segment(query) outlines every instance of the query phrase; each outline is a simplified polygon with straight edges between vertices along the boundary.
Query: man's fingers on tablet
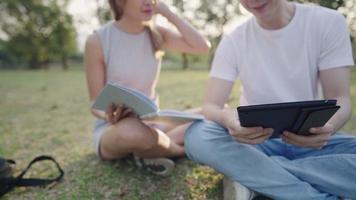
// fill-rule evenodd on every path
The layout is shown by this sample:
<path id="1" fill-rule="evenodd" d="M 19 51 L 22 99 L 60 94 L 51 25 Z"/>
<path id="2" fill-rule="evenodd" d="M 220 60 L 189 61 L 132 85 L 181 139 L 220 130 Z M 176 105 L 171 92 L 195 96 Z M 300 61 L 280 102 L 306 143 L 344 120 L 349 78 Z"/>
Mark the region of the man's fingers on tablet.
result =
<path id="1" fill-rule="evenodd" d="M 265 136 L 266 135 L 271 135 L 274 131 L 274 129 L 270 128 L 266 128 L 263 130 Z"/>
<path id="2" fill-rule="evenodd" d="M 270 134 L 268 135 L 260 135 L 259 137 L 252 139 L 245 138 L 241 137 L 236 137 L 235 135 L 234 139 L 239 142 L 245 144 L 255 145 L 258 144 L 262 143 L 271 136 Z"/>
<path id="3" fill-rule="evenodd" d="M 323 127 L 316 127 L 312 128 L 308 131 L 310 131 L 310 133 L 317 134 L 321 134 L 330 133 L 334 132 L 334 127 L 330 125 L 326 125 Z"/>
<path id="4" fill-rule="evenodd" d="M 290 144 L 292 144 L 301 147 L 314 148 L 319 149 L 326 145 L 327 143 L 327 139 L 324 137 L 319 137 L 322 135 L 310 136 L 301 136 L 295 135 L 298 137 L 291 136 L 291 134 L 283 134 L 282 136 L 282 140 Z"/>
<path id="5" fill-rule="evenodd" d="M 258 138 L 262 136 L 264 136 L 263 132 L 259 132 L 255 133 L 252 133 L 244 135 L 242 135 L 243 138 L 251 140 Z"/>
<path id="6" fill-rule="evenodd" d="M 236 141 L 240 142 L 238 143 L 247 144 L 254 145 L 255 144 L 254 140 L 251 140 L 239 137 L 234 137 Z"/>
<path id="7" fill-rule="evenodd" d="M 328 141 L 329 138 L 331 134 L 325 133 L 324 134 L 314 135 L 310 137 L 313 138 L 313 141 L 318 142 L 323 142 Z"/>
<path id="8" fill-rule="evenodd" d="M 272 135 L 270 134 L 266 134 L 268 135 L 263 135 L 260 137 L 252 140 L 251 143 L 257 145 L 255 144 L 260 144 L 264 142 L 266 140 Z"/>
<path id="9" fill-rule="evenodd" d="M 248 137 L 248 135 L 255 133 L 262 133 L 263 129 L 262 127 L 240 127 L 238 131 L 239 132 L 241 136 L 246 137 L 244 136 Z"/>
<path id="10" fill-rule="evenodd" d="M 228 128 L 230 132 L 231 133 L 235 133 L 239 132 L 239 127 L 235 124 L 230 124 L 228 127 Z"/>
<path id="11" fill-rule="evenodd" d="M 285 137 L 298 143 L 304 143 L 308 141 L 308 140 L 307 136 L 296 135 L 296 134 L 286 131 L 284 131 L 283 134 Z"/>
<path id="12" fill-rule="evenodd" d="M 291 139 L 284 135 L 281 136 L 281 137 L 284 142 L 297 146 L 302 147 L 304 147 L 304 144 L 300 144 L 300 143 Z"/>
<path id="13" fill-rule="evenodd" d="M 261 132 L 253 133 L 246 135 L 246 137 L 245 138 L 253 140 L 258 139 L 262 137 L 263 138 L 268 138 L 272 135 L 273 131 L 273 129 L 263 129 L 263 131 Z"/>

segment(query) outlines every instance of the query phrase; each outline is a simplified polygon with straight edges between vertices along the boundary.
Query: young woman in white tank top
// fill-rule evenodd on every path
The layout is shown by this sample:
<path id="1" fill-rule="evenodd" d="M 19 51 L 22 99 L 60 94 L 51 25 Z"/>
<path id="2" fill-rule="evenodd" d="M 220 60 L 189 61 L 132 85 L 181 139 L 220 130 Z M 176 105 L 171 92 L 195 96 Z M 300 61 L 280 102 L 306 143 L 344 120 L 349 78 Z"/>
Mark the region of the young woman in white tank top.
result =
<path id="1" fill-rule="evenodd" d="M 188 24 L 172 12 L 164 3 L 153 0 L 108 0 L 115 17 L 115 21 L 110 22 L 99 29 L 87 39 L 85 51 L 85 63 L 90 100 L 94 101 L 101 89 L 109 82 L 122 84 L 142 92 L 152 99 L 158 100 L 155 88 L 159 74 L 161 62 L 161 52 L 166 49 L 181 52 L 202 54 L 209 51 L 210 43 Z M 133 155 L 140 160 L 142 164 L 155 174 L 168 175 L 174 167 L 174 163 L 165 157 L 175 157 L 184 155 L 183 137 L 188 124 L 168 130 L 160 130 L 136 117 L 132 111 L 122 105 L 116 105 L 109 108 L 105 114 L 93 109 L 92 112 L 98 119 L 95 126 L 94 135 L 94 142 L 97 153 L 102 159 L 109 160 L 119 159 L 129 155 Z M 173 32 L 165 28 L 152 25 L 151 20 L 154 14 L 160 14 L 177 27 L 178 33 Z"/>

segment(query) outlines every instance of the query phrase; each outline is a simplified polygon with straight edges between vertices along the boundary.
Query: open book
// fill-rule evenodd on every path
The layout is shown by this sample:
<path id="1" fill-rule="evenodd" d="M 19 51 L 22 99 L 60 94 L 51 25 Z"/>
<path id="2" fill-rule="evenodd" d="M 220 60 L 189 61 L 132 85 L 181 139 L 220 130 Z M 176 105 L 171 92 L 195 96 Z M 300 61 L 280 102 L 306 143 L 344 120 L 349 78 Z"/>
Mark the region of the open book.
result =
<path id="1" fill-rule="evenodd" d="M 180 124 L 196 120 L 201 120 L 205 118 L 201 115 L 197 114 L 188 112 L 173 110 L 160 110 L 157 106 L 152 100 L 142 93 L 136 90 L 117 84 L 112 84 L 108 83 L 102 90 L 96 99 L 92 107 L 92 108 L 104 111 L 106 111 L 109 105 L 113 104 L 122 104 L 134 110 L 134 111 L 141 119 L 157 121 L 171 123 L 176 124 Z"/>

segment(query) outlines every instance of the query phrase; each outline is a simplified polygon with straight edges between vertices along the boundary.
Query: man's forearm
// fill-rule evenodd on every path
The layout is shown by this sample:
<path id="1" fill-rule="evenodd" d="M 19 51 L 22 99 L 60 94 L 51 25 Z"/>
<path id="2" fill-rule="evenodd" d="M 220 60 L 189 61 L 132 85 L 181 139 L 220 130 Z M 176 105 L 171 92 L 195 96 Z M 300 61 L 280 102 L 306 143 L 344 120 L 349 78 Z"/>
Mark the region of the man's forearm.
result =
<path id="1" fill-rule="evenodd" d="M 236 118 L 236 113 L 232 110 L 226 106 L 224 107 L 220 107 L 216 105 L 209 104 L 205 104 L 203 107 L 203 114 L 207 119 L 215 122 L 225 127 L 226 127 L 226 125 L 225 120 L 227 116 L 231 116 Z"/>
<path id="2" fill-rule="evenodd" d="M 351 101 L 350 97 L 338 97 L 340 98 L 336 98 L 339 106 L 340 106 L 340 108 L 336 114 L 330 119 L 328 123 L 333 124 L 335 128 L 335 132 L 336 132 L 344 126 L 350 118 L 351 116 L 352 110 Z"/>

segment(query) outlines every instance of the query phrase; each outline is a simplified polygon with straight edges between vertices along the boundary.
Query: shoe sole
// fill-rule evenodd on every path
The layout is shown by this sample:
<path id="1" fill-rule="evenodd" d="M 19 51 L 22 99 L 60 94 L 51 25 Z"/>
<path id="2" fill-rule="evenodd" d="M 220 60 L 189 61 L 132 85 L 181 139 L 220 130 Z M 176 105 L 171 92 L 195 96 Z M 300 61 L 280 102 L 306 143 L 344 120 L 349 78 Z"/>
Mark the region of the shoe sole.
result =
<path id="1" fill-rule="evenodd" d="M 229 178 L 225 176 L 223 180 L 223 199 L 226 200 L 251 200 L 254 198 L 255 194 L 255 193 L 237 182 L 233 181 Z"/>
<path id="2" fill-rule="evenodd" d="M 148 168 L 147 169 L 147 170 L 156 175 L 167 177 L 167 176 L 171 175 L 175 166 L 174 162 L 172 160 L 163 158 L 159 158 L 154 160 L 160 161 L 160 165 L 161 164 L 167 169 L 161 172 L 154 171 Z"/>

